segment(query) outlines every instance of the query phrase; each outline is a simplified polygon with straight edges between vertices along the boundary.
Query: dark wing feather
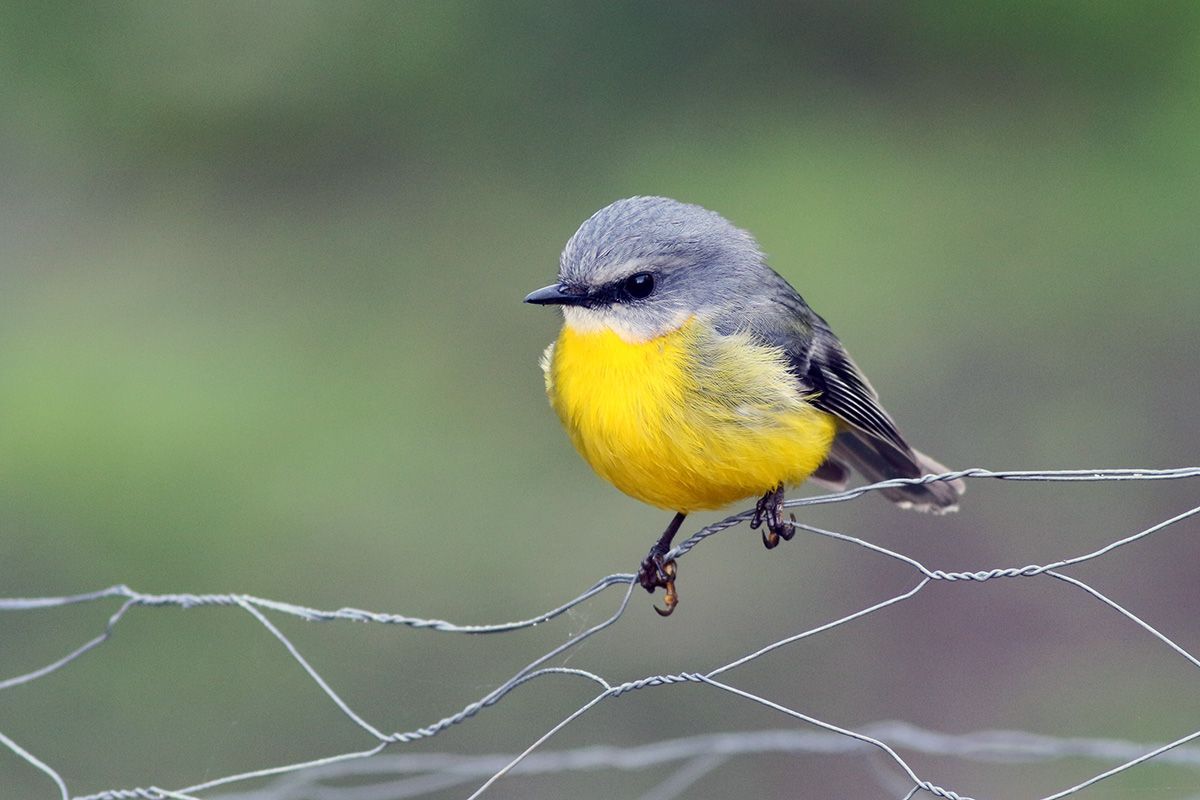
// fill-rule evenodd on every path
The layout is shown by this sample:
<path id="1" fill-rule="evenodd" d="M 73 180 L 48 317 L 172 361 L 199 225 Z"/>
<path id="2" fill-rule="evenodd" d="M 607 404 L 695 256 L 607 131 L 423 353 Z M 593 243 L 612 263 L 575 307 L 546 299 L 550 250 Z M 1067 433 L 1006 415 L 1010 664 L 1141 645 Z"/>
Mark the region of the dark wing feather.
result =
<path id="1" fill-rule="evenodd" d="M 860 431 L 901 450 L 908 449 L 894 422 L 878 402 L 878 396 L 865 377 L 836 340 L 830 341 L 822 337 L 820 353 L 810 360 L 805 378 L 819 394 L 813 401 L 814 405 L 836 416 Z"/>
<path id="2" fill-rule="evenodd" d="M 818 394 L 810 402 L 847 423 L 835 439 L 829 459 L 852 467 L 872 482 L 898 477 L 914 478 L 948 471 L 944 466 L 914 449 L 904 440 L 890 416 L 882 406 L 875 391 L 827 326 L 820 325 L 804 378 Z M 907 507 L 942 513 L 956 509 L 957 499 L 966 489 L 961 480 L 899 487 L 881 490 L 885 497 Z"/>
<path id="3" fill-rule="evenodd" d="M 815 313 L 785 280 L 772 273 L 776 280 L 772 290 L 772 304 L 742 318 L 754 320 L 754 333 L 761 339 L 786 351 L 794 375 L 812 395 L 811 403 L 844 423 L 826 460 L 812 477 L 828 485 L 844 486 L 851 466 L 871 482 L 897 477 L 910 478 L 948 471 L 944 466 L 912 448 L 903 438 L 893 420 L 880 403 L 877 394 L 823 319 Z M 885 497 L 904 506 L 937 512 L 953 511 L 966 486 L 959 480 L 881 490 Z"/>

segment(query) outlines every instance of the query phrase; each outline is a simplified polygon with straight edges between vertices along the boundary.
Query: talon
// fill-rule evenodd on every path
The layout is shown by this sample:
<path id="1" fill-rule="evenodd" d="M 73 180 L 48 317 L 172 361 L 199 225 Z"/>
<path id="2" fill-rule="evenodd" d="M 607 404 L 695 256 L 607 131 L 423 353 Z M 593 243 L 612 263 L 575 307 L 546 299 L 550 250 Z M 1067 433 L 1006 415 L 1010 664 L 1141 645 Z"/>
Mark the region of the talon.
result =
<path id="1" fill-rule="evenodd" d="M 673 578 L 673 574 L 668 574 L 666 567 L 674 562 L 664 562 L 662 553 L 653 551 L 642 561 L 637 578 L 638 582 L 647 592 L 652 593 L 658 588 L 666 585 L 667 581 Z"/>
<path id="2" fill-rule="evenodd" d="M 667 616 L 671 614 L 678 603 L 678 594 L 675 588 L 675 578 L 677 574 L 677 564 L 673 559 L 663 562 L 661 553 L 653 553 L 643 561 L 638 577 L 639 584 L 648 592 L 652 594 L 660 587 L 665 589 L 664 600 L 666 609 L 655 606 L 655 610 L 662 616 Z"/>
<path id="3" fill-rule="evenodd" d="M 675 583 L 674 579 L 677 572 L 676 562 L 672 560 L 662 565 L 661 571 L 665 578 L 663 584 L 665 588 L 664 599 L 665 609 L 654 604 L 653 608 L 662 618 L 671 615 L 678 604 L 679 600 L 675 587 Z"/>
<path id="4" fill-rule="evenodd" d="M 750 529 L 756 529 L 765 524 L 765 530 L 761 533 L 764 546 L 768 549 L 776 548 L 781 540 L 787 541 L 794 537 L 796 529 L 794 515 L 789 515 L 790 521 L 783 519 L 784 507 L 784 494 L 782 485 L 765 494 L 757 503 L 750 521 Z"/>
<path id="5" fill-rule="evenodd" d="M 759 500 L 756 505 L 754 513 L 750 519 L 749 526 L 751 530 L 756 530 L 763 524 L 764 520 L 769 521 L 769 512 L 767 506 L 768 499 L 770 495 L 768 494 Z"/>
<path id="6" fill-rule="evenodd" d="M 782 537 L 784 540 L 789 541 L 794 537 L 796 530 L 796 519 L 794 514 L 789 514 L 789 521 L 781 521 L 777 530 L 778 535 Z"/>
<path id="7" fill-rule="evenodd" d="M 660 587 L 665 589 L 664 598 L 665 608 L 654 606 L 655 611 L 661 616 L 669 616 L 678 604 L 679 598 L 675 586 L 675 578 L 677 574 L 677 563 L 673 560 L 662 562 L 662 554 L 653 554 L 644 561 L 638 579 L 641 586 L 652 594 Z"/>
<path id="8" fill-rule="evenodd" d="M 642 562 L 637 577 L 638 583 L 648 592 L 652 594 L 660 587 L 665 589 L 664 598 L 665 608 L 653 607 L 660 616 L 669 616 L 678 604 L 679 598 L 675 586 L 675 579 L 677 575 L 677 565 L 674 559 L 667 560 L 666 555 L 670 550 L 672 540 L 686 516 L 685 512 L 678 512 L 662 535 Z"/>
<path id="9" fill-rule="evenodd" d="M 674 611 L 678 604 L 678 595 L 675 590 L 673 581 L 669 581 L 666 588 L 666 592 L 664 596 L 664 602 L 667 608 L 662 608 L 656 605 L 653 605 L 654 610 L 659 616 L 664 617 L 670 616 Z"/>
<path id="10" fill-rule="evenodd" d="M 773 528 L 763 529 L 761 534 L 764 547 L 769 550 L 777 547 L 780 542 L 780 534 Z"/>

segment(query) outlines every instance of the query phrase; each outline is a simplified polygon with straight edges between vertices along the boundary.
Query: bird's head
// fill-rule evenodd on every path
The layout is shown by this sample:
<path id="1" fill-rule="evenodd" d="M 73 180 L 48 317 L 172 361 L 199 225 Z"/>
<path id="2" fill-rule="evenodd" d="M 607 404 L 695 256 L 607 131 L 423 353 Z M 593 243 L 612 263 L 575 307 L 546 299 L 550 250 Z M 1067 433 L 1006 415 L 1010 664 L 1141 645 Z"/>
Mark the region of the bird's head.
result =
<path id="1" fill-rule="evenodd" d="M 730 314 L 750 304 L 754 290 L 770 272 L 754 238 L 713 211 L 661 197 L 633 197 L 612 203 L 589 217 L 567 243 L 560 258 L 558 282 L 527 295 L 525 303 L 562 305 L 566 325 L 582 332 L 610 329 L 628 342 L 644 342 L 675 330 L 692 318 Z"/>

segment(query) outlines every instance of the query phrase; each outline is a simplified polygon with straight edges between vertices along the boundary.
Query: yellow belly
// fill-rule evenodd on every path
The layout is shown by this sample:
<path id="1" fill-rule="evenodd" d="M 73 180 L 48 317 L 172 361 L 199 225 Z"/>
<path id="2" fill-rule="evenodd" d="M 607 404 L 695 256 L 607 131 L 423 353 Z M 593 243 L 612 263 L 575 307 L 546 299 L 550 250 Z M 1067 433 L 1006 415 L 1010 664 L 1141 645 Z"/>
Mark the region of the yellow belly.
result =
<path id="1" fill-rule="evenodd" d="M 836 431 L 836 420 L 808 403 L 780 350 L 755 343 L 747 336 L 720 336 L 693 318 L 679 330 L 644 343 L 629 344 L 610 330 L 583 333 L 566 326 L 544 357 L 548 396 L 579 452 L 597 473 L 631 496 L 661 508 L 683 512 L 718 508 L 740 499 L 764 493 L 778 485 L 802 482 L 824 460 Z"/>

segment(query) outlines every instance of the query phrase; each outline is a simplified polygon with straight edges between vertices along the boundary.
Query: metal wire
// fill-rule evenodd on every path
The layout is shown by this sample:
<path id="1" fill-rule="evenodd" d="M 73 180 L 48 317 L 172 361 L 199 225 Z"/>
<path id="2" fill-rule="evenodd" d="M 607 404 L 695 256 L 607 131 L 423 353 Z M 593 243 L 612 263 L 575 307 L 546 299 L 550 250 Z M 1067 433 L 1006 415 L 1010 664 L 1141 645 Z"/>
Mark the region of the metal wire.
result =
<path id="1" fill-rule="evenodd" d="M 1200 667 L 1200 660 L 1141 618 L 1091 586 L 1060 571 L 1100 557 L 1199 514 L 1197 506 L 1097 550 L 1050 563 L 954 572 L 931 569 L 914 558 L 849 535 L 799 523 L 798 529 L 852 545 L 905 564 L 919 575 L 909 590 L 848 615 L 770 643 L 708 672 L 654 675 L 616 684 L 593 672 L 549 663 L 623 617 L 636 582 L 632 572 L 606 576 L 565 604 L 528 619 L 492 625 L 472 625 L 350 608 L 323 610 L 242 594 L 146 594 L 123 585 L 72 596 L 0 599 L 0 610 L 17 612 L 118 599 L 122 601 L 99 635 L 38 669 L 0 681 L 0 690 L 30 683 L 63 668 L 106 642 L 117 624 L 134 608 L 227 606 L 245 611 L 276 638 L 314 683 L 374 744 L 364 749 L 224 776 L 172 790 L 152 785 L 72 796 L 62 774 L 1 732 L 0 744 L 48 777 L 63 800 L 129 800 L 260 800 L 301 796 L 337 800 L 414 797 L 484 779 L 468 797 L 474 800 L 508 774 L 531 774 L 599 767 L 634 769 L 670 762 L 683 763 L 643 797 L 647 800 L 671 800 L 736 754 L 768 750 L 820 752 L 876 751 L 885 755 L 905 782 L 906 800 L 922 794 L 954 800 L 974 799 L 918 775 L 896 751 L 896 747 L 975 760 L 1036 761 L 1079 756 L 1115 765 L 1041 800 L 1059 800 L 1150 760 L 1200 769 L 1200 748 L 1185 746 L 1200 739 L 1200 729 L 1166 744 L 1148 745 L 1112 740 L 1045 737 L 1021 732 L 988 732 L 950 736 L 898 723 L 882 723 L 855 730 L 839 727 L 717 679 L 775 650 L 910 599 L 934 581 L 979 582 L 1003 578 L 1051 578 L 1075 587 L 1123 615 L 1193 666 Z M 609 617 L 545 652 L 481 698 L 431 724 L 407 731 L 384 732 L 350 707 L 266 614 L 277 613 L 317 622 L 356 621 L 462 634 L 496 634 L 533 627 L 562 615 L 615 587 L 625 588 L 617 608 Z M 537 751 L 559 731 L 600 704 L 628 693 L 687 681 L 763 706 L 818 730 L 717 734 L 655 743 L 631 749 L 595 748 L 554 753 Z M 552 675 L 566 675 L 595 683 L 601 690 L 518 754 L 502 756 L 403 755 L 382 751 L 436 735 L 494 705 L 519 686 Z M 1190 479 L 1200 477 L 1200 467 L 1161 470 L 1141 469 L 1042 471 L 963 470 L 911 480 L 894 479 L 833 494 L 789 500 L 788 507 L 846 502 L 884 488 L 963 478 L 1071 482 Z M 704 528 L 674 548 L 669 556 L 681 558 L 705 539 L 750 519 L 748 510 Z M 353 787 L 327 785 L 324 781 L 349 775 L 383 777 L 383 782 Z M 229 792 L 233 785 L 264 777 L 274 781 L 255 792 Z"/>

